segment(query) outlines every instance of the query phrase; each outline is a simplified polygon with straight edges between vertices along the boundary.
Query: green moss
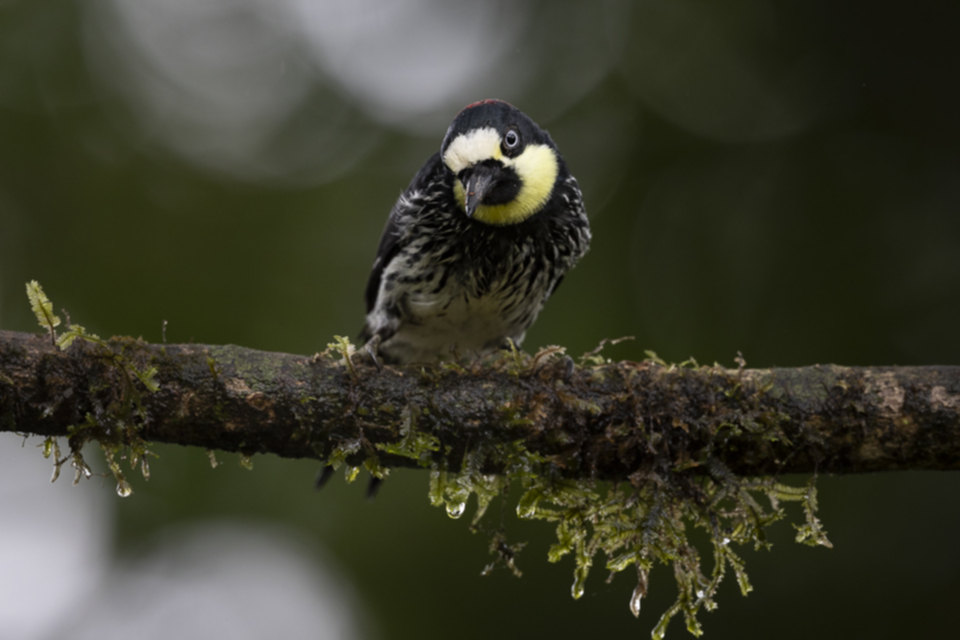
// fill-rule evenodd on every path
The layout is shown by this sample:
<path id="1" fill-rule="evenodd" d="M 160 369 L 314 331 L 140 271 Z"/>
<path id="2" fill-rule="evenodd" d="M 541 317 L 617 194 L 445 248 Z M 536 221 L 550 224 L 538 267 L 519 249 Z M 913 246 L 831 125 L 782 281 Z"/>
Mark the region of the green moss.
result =
<path id="1" fill-rule="evenodd" d="M 696 456 L 655 462 L 631 475 L 628 482 L 611 483 L 560 477 L 557 459 L 528 451 L 521 440 L 491 448 L 468 450 L 458 471 L 432 463 L 428 496 L 432 505 L 444 508 L 451 518 L 461 518 L 472 495 L 478 503 L 471 527 L 490 536 L 490 550 L 496 559 L 484 569 L 485 574 L 501 564 L 520 576 L 515 560 L 523 544 L 509 544 L 504 525 L 488 529 L 481 521 L 492 499 L 506 495 L 509 487 L 519 484 L 522 491 L 515 507 L 518 518 L 551 522 L 556 527 L 556 540 L 546 557 L 550 563 L 573 559 L 572 597 L 582 597 L 589 574 L 598 563 L 612 574 L 636 570 L 638 579 L 629 601 L 630 610 L 638 616 L 654 565 L 671 566 L 679 598 L 661 617 L 651 635 L 662 639 L 671 620 L 682 613 L 688 631 L 697 637 L 703 632 L 698 619 L 699 611 L 716 609 L 716 592 L 725 575 L 732 572 L 743 596 L 752 590 L 744 562 L 734 548 L 744 545 L 769 550 L 765 529 L 786 516 L 781 503 L 794 500 L 803 504 L 804 522 L 796 526 L 798 543 L 831 546 L 816 514 L 816 490 L 812 480 L 804 487 L 790 487 L 769 478 L 739 478 L 712 454 L 713 444 L 741 434 L 768 442 L 784 442 L 785 415 L 760 411 L 757 419 L 718 420 L 714 423 L 676 421 L 664 430 L 651 432 L 646 426 L 611 425 L 611 434 L 635 431 L 647 439 L 651 447 L 665 446 L 671 439 L 696 437 L 709 441 Z M 403 439 L 398 445 L 378 445 L 382 451 L 417 459 L 426 466 L 438 444 L 434 436 L 416 431 L 417 410 L 406 406 L 402 431 Z M 722 377 L 717 368 L 717 382 L 726 384 L 726 392 L 753 406 L 760 407 L 756 389 Z M 689 540 L 691 531 L 700 528 L 707 534 L 711 569 L 705 569 L 700 550 Z M 510 372 L 530 371 L 530 361 L 521 362 L 515 350 L 506 353 L 504 367 Z M 529 421 L 507 405 L 500 416 L 504 427 L 524 426 Z M 700 367 L 692 359 L 670 370 Z M 503 469 L 499 475 L 484 474 L 483 468 Z M 600 356 L 594 353 L 584 360 L 591 362 Z M 579 410 L 591 411 L 590 407 L 576 405 Z"/>
<path id="2" fill-rule="evenodd" d="M 54 481 L 58 477 L 63 464 L 70 462 L 76 471 L 75 484 L 82 477 L 88 477 L 92 474 L 80 451 L 87 442 L 96 441 L 103 452 L 107 466 L 117 482 L 117 493 L 123 497 L 130 496 L 132 489 L 122 470 L 121 462 L 127 460 L 133 470 L 139 465 L 145 479 L 150 478 L 147 457 L 152 454 L 138 432 L 147 417 L 141 401 L 143 393 L 152 393 L 160 389 L 154 378 L 158 369 L 154 366 L 139 366 L 126 355 L 127 349 L 140 341 L 129 338 L 114 338 L 108 341 L 86 331 L 84 327 L 70 323 L 64 333 L 57 337 L 55 329 L 61 320 L 52 314 L 53 305 L 35 280 L 27 284 L 27 294 L 39 324 L 49 332 L 56 345 L 63 351 L 79 348 L 74 344 L 80 342 L 93 350 L 95 356 L 87 366 L 100 368 L 90 378 L 100 382 L 86 391 L 95 402 L 95 412 L 85 414 L 83 421 L 68 428 L 69 455 L 61 458 L 59 443 L 56 438 L 48 438 L 44 444 L 44 457 L 54 456 Z"/>
<path id="3" fill-rule="evenodd" d="M 398 442 L 371 444 L 364 436 L 315 447 L 333 469 L 343 467 L 348 483 L 357 478 L 360 463 L 376 478 L 387 474 L 379 455 L 405 457 L 430 470 L 429 501 L 455 519 L 464 516 L 473 495 L 477 503 L 470 529 L 487 534 L 494 559 L 484 570 L 485 575 L 500 565 L 520 576 L 517 560 L 524 543 L 509 542 L 504 523 L 488 527 L 483 518 L 494 498 L 507 499 L 510 487 L 521 489 L 515 507 L 518 518 L 551 522 L 557 537 L 547 554 L 548 562 L 572 561 L 572 597 L 581 597 L 592 569 L 599 564 L 612 575 L 635 570 L 638 580 L 629 600 L 629 609 L 638 616 L 655 565 L 670 566 L 678 589 L 677 601 L 660 618 L 652 637 L 662 639 L 671 620 L 681 613 L 691 634 L 701 635 L 698 613 L 716 608 L 716 591 L 723 578 L 732 571 L 743 596 L 752 590 L 743 560 L 734 549 L 741 545 L 770 549 L 765 529 L 786 516 L 781 503 L 800 502 L 805 520 L 795 526 L 799 544 L 831 546 L 816 515 L 817 497 L 813 479 L 804 487 L 790 487 L 770 478 L 741 478 L 730 472 L 717 453 L 737 438 L 740 445 L 790 446 L 785 430 L 789 417 L 763 407 L 763 396 L 772 390 L 772 380 L 741 380 L 738 373 L 699 365 L 693 360 L 670 366 L 649 352 L 650 361 L 672 375 L 681 401 L 665 396 L 662 422 L 616 417 L 605 428 L 610 438 L 639 438 L 654 455 L 631 462 L 629 479 L 614 483 L 564 477 L 585 463 L 576 452 L 576 437 L 560 429 L 545 436 L 565 453 L 549 456 L 527 450 L 522 438 L 505 444 L 478 446 L 451 458 L 451 451 L 432 430 L 418 428 L 418 422 L 456 426 L 458 417 L 412 403 L 399 407 L 377 400 L 374 411 L 358 407 L 356 414 L 374 422 L 378 414 L 401 416 Z M 98 387 L 87 390 L 95 408 L 69 430 L 69 454 L 62 458 L 58 439 L 44 441 L 44 456 L 54 458 L 54 478 L 69 461 L 78 479 L 91 473 L 80 451 L 86 442 L 97 441 L 122 496 L 131 494 L 123 462 L 149 476 L 148 451 L 139 431 L 147 418 L 141 402 L 142 394 L 156 392 L 157 359 L 143 367 L 125 354 L 136 341 L 128 338 L 105 341 L 72 323 L 58 339 L 52 305 L 36 282 L 27 287 L 38 321 L 62 349 L 90 348 L 98 357 L 84 360 L 97 369 Z M 474 365 L 517 376 L 536 376 L 546 367 L 560 365 L 567 374 L 554 382 L 553 397 L 572 412 L 602 415 L 602 405 L 565 389 L 574 364 L 559 347 L 549 347 L 530 357 L 513 347 L 502 355 Z M 623 374 L 630 381 L 636 372 L 599 367 L 607 362 L 597 349 L 581 357 L 580 381 L 601 388 Z M 496 428 L 521 433 L 537 422 L 504 396 Z M 466 374 L 464 367 L 455 363 L 419 369 L 420 381 L 425 386 L 439 385 L 446 377 Z M 325 353 L 336 352 L 354 381 L 360 381 L 351 359 L 354 349 L 347 339 L 338 337 Z M 220 362 L 234 361 L 230 346 L 203 354 L 215 380 L 221 378 Z M 707 375 L 713 388 L 693 388 L 682 374 L 690 368 Z M 711 409 L 709 417 L 687 408 L 682 399 L 695 397 Z M 712 404 L 712 398 L 725 395 L 741 408 L 724 412 Z M 691 543 L 689 534 L 699 527 L 709 539 L 703 550 Z M 816 396 L 837 385 L 828 375 L 822 385 L 809 391 Z M 700 553 L 711 555 L 710 570 L 704 568 Z M 244 380 L 260 379 L 250 371 L 239 371 Z M 240 456 L 241 465 L 251 467 L 249 454 Z M 311 402 L 300 419 L 307 423 Z M 272 364 L 243 365 L 264 368 Z"/>
<path id="4" fill-rule="evenodd" d="M 377 443 L 376 448 L 388 454 L 401 456 L 415 460 L 423 467 L 430 467 L 432 463 L 432 454 L 440 450 L 440 440 L 434 435 L 430 433 L 419 431 L 416 427 L 417 420 L 422 411 L 410 403 L 402 409 L 400 430 L 401 440 L 396 443 Z"/>
<path id="5" fill-rule="evenodd" d="M 355 349 L 348 338 L 341 336 L 334 336 L 334 342 L 328 344 L 325 353 L 335 351 L 341 355 L 342 362 L 348 369 L 352 377 L 356 380 L 358 375 L 351 357 L 354 353 Z"/>

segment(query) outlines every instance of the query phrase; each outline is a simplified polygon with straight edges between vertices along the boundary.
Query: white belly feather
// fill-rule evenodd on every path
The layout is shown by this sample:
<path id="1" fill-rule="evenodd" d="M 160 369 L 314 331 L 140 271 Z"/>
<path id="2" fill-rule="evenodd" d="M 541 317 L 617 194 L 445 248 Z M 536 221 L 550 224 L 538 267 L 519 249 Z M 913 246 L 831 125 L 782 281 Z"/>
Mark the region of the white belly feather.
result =
<path id="1" fill-rule="evenodd" d="M 469 296 L 462 287 L 450 282 L 444 289 L 435 293 L 412 289 L 400 293 L 402 316 L 391 321 L 396 325 L 395 333 L 380 344 L 380 350 L 390 358 L 408 362 L 413 361 L 426 362 L 438 357 L 449 361 L 453 356 L 453 351 L 464 356 L 497 348 L 509 337 L 517 344 L 522 343 L 526 328 L 536 315 L 528 316 L 529 322 L 522 326 L 516 314 L 504 313 L 504 307 L 509 301 L 505 299 L 503 289 L 495 285 L 487 295 L 477 298 Z M 389 322 L 383 309 L 378 308 L 373 315 L 375 325 Z M 534 296 L 542 299 L 542 291 L 537 291 Z"/>

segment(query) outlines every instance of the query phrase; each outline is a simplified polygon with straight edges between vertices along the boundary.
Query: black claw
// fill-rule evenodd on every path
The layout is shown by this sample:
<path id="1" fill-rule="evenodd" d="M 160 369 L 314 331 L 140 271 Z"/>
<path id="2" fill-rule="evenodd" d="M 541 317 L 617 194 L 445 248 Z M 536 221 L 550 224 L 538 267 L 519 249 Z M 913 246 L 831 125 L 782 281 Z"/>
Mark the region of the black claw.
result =
<path id="1" fill-rule="evenodd" d="M 376 366 L 378 372 L 382 372 L 383 367 L 377 355 L 382 338 L 379 334 L 376 334 L 363 345 L 362 351 L 356 352 L 353 357 L 355 362 L 364 361 L 368 359 Z"/>
<path id="2" fill-rule="evenodd" d="M 325 465 L 317 474 L 314 485 L 316 490 L 318 491 L 324 487 L 333 475 L 334 471 L 333 466 Z"/>
<path id="3" fill-rule="evenodd" d="M 369 341 L 364 347 L 366 352 L 379 372 L 382 372 L 382 365 L 377 357 L 375 350 L 371 345 Z"/>
<path id="4" fill-rule="evenodd" d="M 373 500 L 376 496 L 380 488 L 383 483 L 383 478 L 371 477 L 367 489 L 366 495 L 368 500 Z"/>

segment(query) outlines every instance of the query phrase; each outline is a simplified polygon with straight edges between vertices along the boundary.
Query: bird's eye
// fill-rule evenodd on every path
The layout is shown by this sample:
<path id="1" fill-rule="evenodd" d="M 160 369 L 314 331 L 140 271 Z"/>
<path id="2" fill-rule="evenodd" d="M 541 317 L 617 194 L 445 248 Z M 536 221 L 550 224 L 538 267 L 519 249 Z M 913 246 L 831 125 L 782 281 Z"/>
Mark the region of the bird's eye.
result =
<path id="1" fill-rule="evenodd" d="M 504 147 L 509 150 L 514 149 L 519 146 L 520 141 L 520 137 L 516 130 L 510 129 L 506 134 L 504 138 Z"/>

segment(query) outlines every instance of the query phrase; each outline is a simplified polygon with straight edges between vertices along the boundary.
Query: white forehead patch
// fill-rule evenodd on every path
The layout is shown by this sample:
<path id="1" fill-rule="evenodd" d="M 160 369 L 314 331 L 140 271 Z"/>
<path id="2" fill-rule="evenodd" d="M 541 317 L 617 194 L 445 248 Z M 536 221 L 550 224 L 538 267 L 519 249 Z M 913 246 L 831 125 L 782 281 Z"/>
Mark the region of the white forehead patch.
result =
<path id="1" fill-rule="evenodd" d="M 456 137 L 448 146 L 443 156 L 443 161 L 453 173 L 457 174 L 464 169 L 484 160 L 493 159 L 500 159 L 502 154 L 500 149 L 501 139 L 497 131 L 489 126 L 467 132 Z"/>

